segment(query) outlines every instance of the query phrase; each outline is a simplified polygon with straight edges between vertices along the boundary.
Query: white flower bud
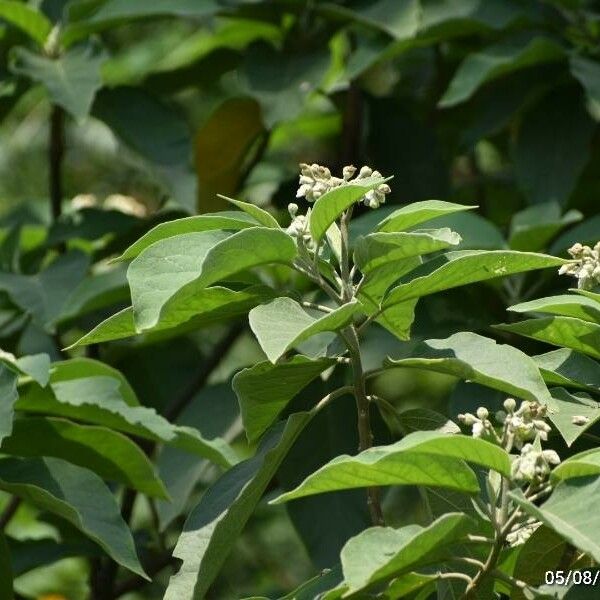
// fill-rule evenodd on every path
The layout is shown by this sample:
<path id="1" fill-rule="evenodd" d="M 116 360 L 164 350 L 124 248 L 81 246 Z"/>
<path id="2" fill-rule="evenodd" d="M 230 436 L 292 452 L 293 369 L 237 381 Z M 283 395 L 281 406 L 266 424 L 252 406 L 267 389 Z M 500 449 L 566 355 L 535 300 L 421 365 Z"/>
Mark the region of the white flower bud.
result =
<path id="1" fill-rule="evenodd" d="M 571 420 L 572 424 L 580 426 L 583 426 L 589 423 L 590 420 L 589 417 L 581 415 L 574 415 Z"/>
<path id="2" fill-rule="evenodd" d="M 357 170 L 355 166 L 351 165 L 348 165 L 343 168 L 343 179 L 346 181 L 350 180 L 353 177 Z"/>
<path id="3" fill-rule="evenodd" d="M 516 400 L 513 398 L 508 398 L 504 401 L 503 405 L 505 409 L 508 413 L 512 413 L 515 411 L 516 407 Z"/>
<path id="4" fill-rule="evenodd" d="M 478 418 L 482 420 L 484 420 L 488 418 L 489 417 L 489 413 L 486 407 L 479 407 L 476 412 Z"/>

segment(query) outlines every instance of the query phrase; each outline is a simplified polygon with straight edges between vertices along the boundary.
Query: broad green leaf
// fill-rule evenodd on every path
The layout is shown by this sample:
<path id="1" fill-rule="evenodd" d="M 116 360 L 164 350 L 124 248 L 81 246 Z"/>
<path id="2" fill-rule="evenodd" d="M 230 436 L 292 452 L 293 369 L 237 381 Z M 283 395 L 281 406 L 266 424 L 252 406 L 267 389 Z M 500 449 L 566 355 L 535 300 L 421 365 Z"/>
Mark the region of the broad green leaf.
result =
<path id="1" fill-rule="evenodd" d="M 543 250 L 559 231 L 572 224 L 582 220 L 583 216 L 579 211 L 571 210 L 562 215 L 561 206 L 556 202 L 545 202 L 527 208 L 514 215 L 511 221 L 509 244 L 512 249 L 524 251 L 538 251 Z"/>
<path id="2" fill-rule="evenodd" d="M 309 219 L 309 225 L 312 236 L 315 241 L 319 242 L 331 225 L 346 210 L 357 202 L 370 190 L 389 180 L 391 178 L 373 178 L 371 177 L 334 188 L 324 194 L 314 203 Z"/>
<path id="3" fill-rule="evenodd" d="M 457 249 L 460 250 L 492 250 L 507 249 L 507 244 L 502 232 L 493 222 L 477 213 L 472 211 L 464 211 L 454 213 L 433 219 L 429 224 L 431 227 L 447 227 L 454 231 L 458 232 L 461 237 L 461 241 Z"/>
<path id="4" fill-rule="evenodd" d="M 598 232 L 600 229 L 600 214 L 589 217 L 577 225 L 569 229 L 558 237 L 551 245 L 549 251 L 551 254 L 560 255 L 566 254 L 567 249 L 576 243 L 586 244 L 592 246 L 598 241 Z"/>
<path id="5" fill-rule="evenodd" d="M 279 224 L 272 214 L 256 205 L 227 197 L 221 195 L 222 198 L 233 204 L 250 216 L 263 226 L 266 227 L 279 229 L 280 228 Z"/>
<path id="6" fill-rule="evenodd" d="M 29 377 L 44 387 L 49 380 L 50 364 L 50 359 L 48 355 L 43 353 L 34 355 L 25 356 L 18 358 L 11 354 L 0 350 L 0 362 L 19 374 Z"/>
<path id="7" fill-rule="evenodd" d="M 91 472 L 57 458 L 5 458 L 0 460 L 0 489 L 18 496 L 65 519 L 102 547 L 111 558 L 133 572 L 145 577 L 146 576 L 137 556 L 132 535 L 122 518 L 114 497 L 99 477 Z"/>
<path id="8" fill-rule="evenodd" d="M 366 530 L 350 540 L 343 549 L 340 556 L 348 595 L 363 592 L 372 587 L 379 585 L 413 569 L 428 565 L 434 560 L 438 560 L 448 553 L 448 546 L 456 543 L 474 529 L 474 522 L 462 513 L 449 513 L 441 517 L 426 527 L 410 525 L 398 529 L 375 527 Z"/>
<path id="9" fill-rule="evenodd" d="M 542 585 L 545 581 L 545 576 L 547 571 L 558 569 L 566 547 L 566 543 L 562 537 L 547 527 L 541 526 L 536 529 L 525 543 L 520 551 L 512 574 L 514 578 L 534 586 Z M 520 589 L 514 589 L 511 596 L 511 600 L 526 600 L 526 597 Z"/>
<path id="10" fill-rule="evenodd" d="M 468 99 L 485 83 L 514 71 L 546 62 L 554 62 L 564 58 L 564 50 L 560 43 L 551 38 L 544 36 L 533 36 L 528 32 L 516 34 L 478 52 L 469 54 L 458 69 L 439 103 L 439 107 L 451 107 Z"/>
<path id="11" fill-rule="evenodd" d="M 435 582 L 437 578 L 435 575 L 429 575 L 418 573 L 407 573 L 393 580 L 385 591 L 380 595 L 382 600 L 396 600 L 419 590 L 428 584 L 431 584 Z"/>
<path id="12" fill-rule="evenodd" d="M 212 231 L 184 234 L 155 243 L 138 256 L 129 266 L 128 277 L 130 283 L 136 328 L 140 331 L 154 327 L 160 322 L 163 310 L 169 302 L 176 302 L 178 296 L 190 297 L 212 284 L 232 276 L 246 269 L 270 263 L 291 264 L 296 254 L 296 246 L 292 238 L 280 230 L 258 227 L 254 227 L 229 235 L 224 232 Z"/>
<path id="13" fill-rule="evenodd" d="M 516 323 L 496 325 L 495 328 L 559 346 L 563 346 L 596 358 L 600 358 L 600 325 L 572 317 L 555 316 L 545 318 L 531 319 Z"/>
<path id="14" fill-rule="evenodd" d="M 49 388 L 42 388 L 35 384 L 28 385 L 17 402 L 16 408 L 26 412 L 41 413 L 68 418 L 95 424 L 138 436 L 142 438 L 170 444 L 206 458 L 225 468 L 235 461 L 235 455 L 230 447 L 221 440 L 205 440 L 195 429 L 175 426 L 156 413 L 154 409 L 128 403 L 122 389 L 122 382 L 117 378 L 106 375 L 83 374 L 74 376 L 67 371 L 73 368 L 73 361 L 57 364 L 51 376 Z"/>
<path id="15" fill-rule="evenodd" d="M 401 276 L 407 274 L 422 263 L 421 258 L 417 256 L 386 263 L 369 272 L 360 286 L 358 296 L 366 314 L 372 316 L 378 313 L 382 299 L 389 288 Z M 377 316 L 376 321 L 401 340 L 407 340 L 410 335 L 410 329 L 414 319 L 414 311 L 418 299 L 413 299 L 408 301 L 399 303 L 389 309 L 383 314 Z"/>
<path id="16" fill-rule="evenodd" d="M 573 53 L 570 58 L 570 69 L 571 73 L 581 84 L 585 90 L 586 94 L 591 101 L 600 104 L 600 66 L 597 61 L 585 57 L 577 53 Z"/>
<path id="17" fill-rule="evenodd" d="M 379 223 L 376 228 L 379 232 L 395 232 L 408 230 L 424 222 L 446 215 L 467 210 L 472 210 L 478 207 L 457 204 L 438 200 L 428 200 L 409 204 L 393 212 Z"/>
<path id="18" fill-rule="evenodd" d="M 159 224 L 145 234 L 125 250 L 122 255 L 115 260 L 121 261 L 135 258 L 151 245 L 164 239 L 187 233 L 217 230 L 236 231 L 247 228 L 257 226 L 258 222 L 250 216 L 242 212 L 234 211 L 224 211 L 219 213 L 198 215 L 165 222 Z"/>
<path id="19" fill-rule="evenodd" d="M 201 327 L 246 314 L 252 308 L 261 302 L 271 299 L 275 292 L 266 286 L 253 286 L 237 292 L 217 285 L 191 293 L 179 294 L 172 300 L 166 303 L 161 314 L 161 320 L 153 327 L 144 332 L 150 334 L 183 325 L 189 329 Z M 137 335 L 132 307 L 128 307 L 106 319 L 68 348 L 121 339 Z"/>
<path id="20" fill-rule="evenodd" d="M 14 406 L 19 397 L 17 391 L 17 375 L 5 365 L 0 363 L 0 441 L 10 435 L 13 428 L 14 410 Z"/>
<path id="21" fill-rule="evenodd" d="M 553 91 L 526 113 L 519 129 L 514 152 L 515 174 L 519 187 L 531 204 L 554 202 L 564 206 L 571 195 L 583 170 L 589 159 L 592 139 L 596 124 L 587 113 L 579 91 L 568 88 L 563 90 Z M 548 123 L 553 123 L 552 128 L 548 127 Z"/>
<path id="22" fill-rule="evenodd" d="M 152 464 L 144 452 L 126 436 L 102 427 L 80 425 L 63 419 L 39 417 L 16 419 L 11 435 L 4 439 L 0 448 L 3 453 L 24 457 L 39 457 L 50 456 L 62 459 L 93 471 L 104 479 L 120 483 L 147 495 L 166 499 L 168 495 L 163 484 L 156 475 Z"/>
<path id="23" fill-rule="evenodd" d="M 286 511 L 314 566 L 318 569 L 330 567 L 338 563 L 340 552 L 347 541 L 372 524 L 367 506 L 365 490 L 356 489 L 333 492 L 300 499 L 286 505 Z M 293 489 L 309 475 L 339 454 L 355 452 L 359 442 L 356 424 L 356 406 L 352 394 L 346 394 L 335 399 L 320 409 L 295 442 L 278 471 L 276 478 L 282 491 Z M 312 404 L 345 379 L 339 369 L 331 375 L 327 381 L 317 380 L 305 389 L 295 402 L 294 407 Z M 379 432 L 385 427 L 373 410 L 371 425 L 377 439 L 383 435 L 388 439 L 388 432 Z"/>
<path id="24" fill-rule="evenodd" d="M 335 364 L 335 360 L 324 358 L 313 360 L 297 354 L 288 362 L 273 364 L 268 361 L 262 362 L 241 371 L 234 376 L 232 383 L 233 388 L 238 398 L 243 422 L 249 442 L 257 440 L 275 420 L 280 413 L 296 395 L 325 370 Z"/>
<path id="25" fill-rule="evenodd" d="M 393 445 L 370 448 L 355 456 L 342 455 L 333 460 L 311 475 L 297 488 L 278 497 L 273 503 L 281 503 L 297 498 L 336 490 L 375 486 L 400 485 L 426 485 L 444 487 L 474 494 L 480 489 L 473 472 L 463 461 L 467 460 L 506 474 L 510 473 L 510 461 L 508 455 L 497 446 L 485 441 L 460 435 L 444 434 L 436 432 L 414 432 Z"/>
<path id="26" fill-rule="evenodd" d="M 563 388 L 554 388 L 551 390 L 552 398 L 552 406 L 553 410 L 549 416 L 553 424 L 558 430 L 569 447 L 573 442 L 596 422 L 600 419 L 600 404 L 592 400 L 589 395 L 582 393 L 571 394 Z M 578 423 L 579 419 L 584 422 Z"/>
<path id="27" fill-rule="evenodd" d="M 260 106 L 260 115 L 265 128 L 269 130 L 280 124 L 292 121 L 300 117 L 305 109 L 310 98 L 323 83 L 331 62 L 330 52 L 325 45 L 315 44 L 302 48 L 291 46 L 283 52 L 276 49 L 273 44 L 261 43 L 249 46 L 243 54 L 243 59 L 238 71 L 240 91 L 243 95 L 256 99 Z"/>
<path id="28" fill-rule="evenodd" d="M 122 303 L 129 301 L 130 295 L 126 277 L 126 265 L 122 264 L 111 269 L 91 274 L 84 278 L 69 297 L 56 320 L 57 325 L 67 323 L 90 313 L 113 307 Z"/>
<path id="29" fill-rule="evenodd" d="M 163 446 L 156 461 L 158 474 L 164 483 L 170 497 L 170 501 L 158 501 L 156 506 L 161 531 L 165 531 L 175 519 L 186 512 L 188 503 L 199 483 L 203 484 L 214 479 L 210 462 L 206 460 L 199 460 L 197 455 L 169 446 Z M 220 438 L 229 443 L 236 439 L 243 429 L 239 419 L 238 402 L 229 382 L 213 385 L 206 386 L 196 393 L 177 419 L 177 425 L 194 427 L 207 439 Z"/>
<path id="30" fill-rule="evenodd" d="M 357 6 L 347 7 L 332 3 L 319 4 L 318 10 L 324 14 L 347 19 L 383 31 L 396 40 L 404 40 L 413 37 L 417 33 L 420 23 L 420 3 L 416 0 L 409 0 L 401 3 L 394 0 L 378 0 L 370 3 L 359 2 Z"/>
<path id="31" fill-rule="evenodd" d="M 417 431 L 437 431 L 445 433 L 460 433 L 460 427 L 455 423 L 444 415 L 428 408 L 411 408 L 398 413 L 397 418 L 404 434 L 411 433 Z"/>
<path id="32" fill-rule="evenodd" d="M 600 293 L 591 291 L 592 290 L 579 289 L 575 288 L 570 290 L 590 299 L 594 300 L 595 302 L 600 303 Z"/>
<path id="33" fill-rule="evenodd" d="M 470 332 L 461 332 L 453 335 L 446 339 L 424 341 L 415 348 L 410 358 L 386 361 L 388 365 L 424 369 L 453 375 L 462 379 L 481 384 L 527 400 L 546 403 L 550 400 L 548 390 L 534 361 L 521 351 L 509 345 L 499 344 L 494 340 Z"/>
<path id="34" fill-rule="evenodd" d="M 384 299 L 382 306 L 384 310 L 400 302 L 468 284 L 533 270 L 557 266 L 564 264 L 565 260 L 541 254 L 499 250 L 497 251 L 462 251 L 450 252 L 437 258 L 427 262 L 410 274 L 411 280 L 392 288 Z"/>
<path id="35" fill-rule="evenodd" d="M 20 1 L 4 0 L 0 0 L 0 20 L 4 20 L 17 27 L 24 32 L 41 46 L 43 46 L 52 28 L 52 24 L 41 11 L 35 9 Z"/>
<path id="36" fill-rule="evenodd" d="M 510 494 L 514 501 L 521 506 L 523 510 L 539 520 L 553 530 L 578 549 L 589 554 L 596 562 L 600 562 L 600 513 L 592 509 L 600 492 L 600 478 L 596 476 L 589 476 L 565 480 L 559 483 L 548 500 L 538 507 L 524 498 L 523 494 L 519 492 L 511 492 Z"/>
<path id="37" fill-rule="evenodd" d="M 26 76 L 45 87 L 53 103 L 62 107 L 76 119 L 82 121 L 89 113 L 96 93 L 100 88 L 102 84 L 100 73 L 100 68 L 105 58 L 104 54 L 97 48 L 91 45 L 83 45 L 70 50 L 58 58 L 53 59 L 32 53 L 25 48 L 19 47 L 13 49 L 11 59 L 11 69 L 16 73 Z"/>
<path id="38" fill-rule="evenodd" d="M 354 316 L 360 311 L 360 304 L 355 301 L 349 302 L 341 306 L 330 313 L 311 314 L 293 299 L 286 297 L 277 298 L 266 304 L 262 304 L 252 309 L 249 314 L 250 327 L 256 336 L 262 349 L 272 363 L 276 363 L 287 351 L 313 336 L 325 332 L 336 332 L 346 327 L 352 323 Z"/>
<path id="39" fill-rule="evenodd" d="M 182 564 L 177 574 L 171 576 L 164 600 L 198 599 L 203 598 L 277 470 L 288 451 L 311 417 L 311 413 L 298 413 L 273 428 L 263 440 L 255 456 L 231 468 L 205 492 L 200 502 L 188 517 L 173 554 Z"/>
<path id="40" fill-rule="evenodd" d="M 566 348 L 562 348 L 533 357 L 545 381 L 552 384 L 583 389 L 589 389 L 600 393 L 600 364 L 588 357 Z"/>
<path id="41" fill-rule="evenodd" d="M 393 261 L 435 252 L 459 244 L 461 240 L 460 236 L 447 228 L 442 229 L 407 232 L 381 232 L 370 234 L 358 240 L 355 246 L 354 260 L 361 271 L 366 274 Z"/>
<path id="42" fill-rule="evenodd" d="M 336 567 L 323 569 L 318 575 L 300 585 L 300 586 L 288 594 L 278 599 L 280 600 L 314 600 L 317 598 L 321 599 L 320 594 L 327 591 L 340 584 L 342 577 L 341 569 L 338 564 Z"/>
<path id="43" fill-rule="evenodd" d="M 553 482 L 574 478 L 600 475 L 600 451 L 596 447 L 591 449 L 571 456 L 565 460 L 553 470 L 551 475 Z"/>
<path id="44" fill-rule="evenodd" d="M 557 296 L 547 297 L 511 306 L 508 310 L 520 313 L 539 313 L 562 316 L 573 317 L 594 323 L 600 323 L 600 303 L 584 296 L 570 295 L 565 294 Z"/>
<path id="45" fill-rule="evenodd" d="M 52 331 L 56 322 L 77 286 L 84 278 L 89 265 L 89 258 L 80 251 L 68 251 L 57 258 L 39 273 L 32 275 L 24 275 L 12 273 L 3 273 L 0 279 L 0 288 L 8 294 L 13 302 L 25 312 L 31 316 L 34 322 L 48 330 Z"/>

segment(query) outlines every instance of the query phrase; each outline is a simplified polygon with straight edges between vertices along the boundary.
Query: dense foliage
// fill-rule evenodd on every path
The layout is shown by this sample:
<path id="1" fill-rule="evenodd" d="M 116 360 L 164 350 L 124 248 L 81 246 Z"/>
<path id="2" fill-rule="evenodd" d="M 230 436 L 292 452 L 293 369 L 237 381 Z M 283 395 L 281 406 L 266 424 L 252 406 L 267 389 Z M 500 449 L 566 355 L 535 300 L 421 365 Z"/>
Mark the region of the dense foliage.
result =
<path id="1" fill-rule="evenodd" d="M 586 0 L 314 0 L 36 0 L 0 0 L 0 547 L 0 597 L 57 600 L 248 598 L 314 599 L 597 598 L 600 551 L 600 517 L 594 509 L 600 486 L 600 230 L 597 141 L 600 116 L 600 12 Z"/>

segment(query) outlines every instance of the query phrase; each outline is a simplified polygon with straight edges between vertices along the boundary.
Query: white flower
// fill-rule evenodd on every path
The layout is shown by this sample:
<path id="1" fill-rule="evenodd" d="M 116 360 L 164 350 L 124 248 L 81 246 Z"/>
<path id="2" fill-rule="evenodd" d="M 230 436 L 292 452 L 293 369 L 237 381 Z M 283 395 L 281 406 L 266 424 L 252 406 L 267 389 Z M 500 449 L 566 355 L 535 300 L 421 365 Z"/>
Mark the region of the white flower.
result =
<path id="1" fill-rule="evenodd" d="M 560 459 L 557 453 L 552 450 L 537 451 L 533 445 L 528 443 L 522 447 L 520 456 L 515 459 L 512 465 L 511 471 L 513 479 L 518 482 L 532 482 L 539 483 L 547 478 L 551 470 L 551 465 L 556 465 L 560 463 Z"/>
<path id="2" fill-rule="evenodd" d="M 600 242 L 597 242 L 593 248 L 579 243 L 574 244 L 568 251 L 574 260 L 573 262 L 560 266 L 559 274 L 564 275 L 564 274 L 573 276 L 578 279 L 578 287 L 581 289 L 590 289 L 600 284 Z"/>

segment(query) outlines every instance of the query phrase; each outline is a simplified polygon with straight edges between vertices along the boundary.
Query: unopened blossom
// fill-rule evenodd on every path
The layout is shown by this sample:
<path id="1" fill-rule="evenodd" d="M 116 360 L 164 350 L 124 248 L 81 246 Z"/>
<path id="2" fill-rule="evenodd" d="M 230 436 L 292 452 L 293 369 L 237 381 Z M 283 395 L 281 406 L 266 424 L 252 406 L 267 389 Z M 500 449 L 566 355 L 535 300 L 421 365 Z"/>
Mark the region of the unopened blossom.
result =
<path id="1" fill-rule="evenodd" d="M 485 407 L 479 407 L 476 412 L 476 416 L 470 413 L 460 414 L 458 415 L 458 419 L 466 425 L 471 427 L 472 436 L 476 438 L 480 438 L 484 437 L 492 432 L 493 428 L 491 421 L 488 419 L 489 413 Z"/>
<path id="2" fill-rule="evenodd" d="M 559 274 L 563 274 L 570 275 L 577 278 L 579 289 L 590 289 L 600 284 L 600 241 L 592 248 L 589 246 L 578 243 L 574 244 L 568 251 L 574 261 L 564 265 L 559 269 Z"/>
<path id="3" fill-rule="evenodd" d="M 511 474 L 514 480 L 520 483 L 524 482 L 537 484 L 545 480 L 549 475 L 553 465 L 557 465 L 561 462 L 558 454 L 553 450 L 536 450 L 534 446 L 528 443 L 522 447 L 520 456 L 513 461 Z"/>
<path id="4" fill-rule="evenodd" d="M 529 517 L 524 523 L 519 523 L 515 525 L 507 536 L 506 539 L 508 543 L 511 547 L 517 546 L 525 543 L 541 524 L 538 520 L 533 517 Z"/>
<path id="5" fill-rule="evenodd" d="M 290 203 L 288 206 L 288 210 L 292 220 L 286 231 L 291 236 L 302 241 L 307 248 L 312 248 L 314 244 L 310 231 L 309 226 L 310 209 L 309 208 L 306 215 L 298 215 L 298 205 L 294 203 Z"/>
<path id="6" fill-rule="evenodd" d="M 528 441 L 532 441 L 537 435 L 542 440 L 547 440 L 551 427 L 546 423 L 545 419 L 547 415 L 547 407 L 536 402 L 523 401 L 517 411 L 516 407 L 516 401 L 509 397 L 504 404 L 505 411 L 500 411 L 496 415 L 497 420 L 504 424 L 507 432 L 511 437 L 515 445 L 518 449 L 522 448 L 524 443 Z"/>
<path id="7" fill-rule="evenodd" d="M 352 165 L 348 165 L 343 168 L 341 178 L 334 176 L 328 168 L 315 163 L 311 164 L 301 163 L 300 167 L 299 186 L 296 194 L 297 198 L 304 198 L 309 202 L 314 202 L 326 193 L 335 188 L 370 178 L 375 179 L 382 178 L 381 172 L 364 165 L 356 175 L 357 168 Z M 377 208 L 385 202 L 386 197 L 391 191 L 389 185 L 383 183 L 365 193 L 361 200 L 370 208 Z"/>

